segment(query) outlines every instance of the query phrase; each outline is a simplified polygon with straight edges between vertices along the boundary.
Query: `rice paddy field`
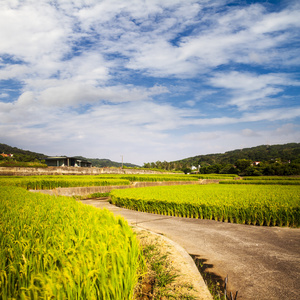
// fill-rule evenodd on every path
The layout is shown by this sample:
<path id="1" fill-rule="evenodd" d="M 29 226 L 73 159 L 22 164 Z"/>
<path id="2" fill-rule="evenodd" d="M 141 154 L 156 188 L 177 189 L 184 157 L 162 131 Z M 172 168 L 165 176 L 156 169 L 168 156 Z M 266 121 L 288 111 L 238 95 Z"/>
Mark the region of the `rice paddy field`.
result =
<path id="1" fill-rule="evenodd" d="M 228 180 L 220 181 L 220 184 L 249 184 L 254 185 L 252 184 L 265 185 L 300 185 L 300 177 L 277 176 L 263 176 L 257 177 L 253 176 L 255 177 L 244 177 L 240 179 L 242 180 Z"/>
<path id="2" fill-rule="evenodd" d="M 111 191 L 111 200 L 114 204 L 135 210 L 174 216 L 206 219 L 252 225 L 281 226 L 300 227 L 300 215 L 299 178 L 274 177 L 268 178 L 245 178 L 241 180 L 233 180 L 235 175 L 208 174 L 188 175 L 169 174 L 161 175 L 103 175 L 93 176 L 0 176 L 0 299 L 98 299 L 117 300 L 132 299 L 139 276 L 144 272 L 145 264 L 144 257 L 135 235 L 124 219 L 115 217 L 106 210 L 100 210 L 82 204 L 73 198 L 52 196 L 36 193 L 31 193 L 25 189 L 50 189 L 59 187 L 118 185 L 128 185 L 136 181 L 196 181 L 200 179 L 227 179 L 221 184 L 166 186 L 116 190 Z M 248 184 L 231 184 L 241 182 Z"/>
<path id="3" fill-rule="evenodd" d="M 12 186 L 0 186 L 0 299 L 105 299 L 118 300 L 132 299 L 136 283 L 144 267 L 144 260 L 136 237 L 127 223 L 124 219 L 115 217 L 106 210 L 100 210 L 84 205 L 72 198 L 50 196 L 37 193 L 31 193 L 23 188 Z"/>
<path id="4" fill-rule="evenodd" d="M 111 200 L 113 204 L 127 208 L 140 211 L 173 216 L 205 219 L 242 224 L 268 226 L 281 226 L 300 227 L 300 186 L 280 184 L 273 185 L 249 184 L 245 185 L 239 184 L 209 184 L 207 185 L 196 185 L 151 187 L 143 188 L 120 190 L 113 190 L 111 193 Z"/>
<path id="5" fill-rule="evenodd" d="M 133 182 L 155 182 L 178 181 L 197 181 L 200 179 L 231 179 L 236 176 L 227 174 L 223 175 L 218 174 L 196 175 L 174 174 L 147 174 L 133 175 L 127 174 L 123 175 L 117 174 L 104 174 L 102 175 L 57 175 L 25 176 L 0 176 L 0 186 L 13 186 L 22 187 L 26 189 L 40 190 L 41 189 L 52 189 L 60 187 L 73 187 L 96 186 L 106 186 L 129 185 Z"/>
<path id="6" fill-rule="evenodd" d="M 104 174 L 102 175 L 96 175 L 92 176 L 88 175 L 54 175 L 50 176 L 46 175 L 38 176 L 0 176 L 0 186 L 13 186 L 22 187 L 26 189 L 40 190 L 41 189 L 52 189 L 62 187 L 76 187 L 99 186 L 108 186 L 129 185 L 133 182 L 155 182 L 178 181 L 198 181 L 200 177 L 192 175 L 181 175 L 173 174 L 161 175 L 157 174 L 145 175 L 126 175 L 112 174 L 108 175 Z"/>
<path id="7" fill-rule="evenodd" d="M 0 179 L 0 186 L 13 186 L 22 187 L 26 189 L 40 190 L 41 189 L 52 189 L 60 187 L 73 187 L 96 186 L 104 186 L 125 185 L 129 185 L 130 181 L 126 179 L 113 178 L 109 178 L 96 176 L 22 176 L 2 176 Z"/>

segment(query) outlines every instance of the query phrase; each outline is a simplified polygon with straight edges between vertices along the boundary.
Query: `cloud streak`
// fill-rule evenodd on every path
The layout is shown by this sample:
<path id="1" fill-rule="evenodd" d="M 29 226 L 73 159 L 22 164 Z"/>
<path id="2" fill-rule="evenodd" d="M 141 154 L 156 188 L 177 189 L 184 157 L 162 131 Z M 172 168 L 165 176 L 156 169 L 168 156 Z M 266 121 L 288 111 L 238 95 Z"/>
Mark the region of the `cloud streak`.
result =
<path id="1" fill-rule="evenodd" d="M 121 152 L 131 162 L 141 164 L 146 161 L 178 159 L 197 154 L 224 151 L 236 147 L 241 139 L 244 146 L 255 146 L 268 140 L 275 143 L 298 142 L 299 138 L 295 131 L 299 123 L 299 66 L 300 62 L 298 52 L 300 17 L 300 6 L 295 2 L 280 2 L 279 6 L 252 1 L 232 6 L 230 1 L 178 1 L 107 1 L 52 1 L 44 0 L 34 3 L 30 0 L 21 1 L 1 1 L 0 22 L 0 137 L 2 142 L 48 154 L 80 155 L 118 160 Z"/>

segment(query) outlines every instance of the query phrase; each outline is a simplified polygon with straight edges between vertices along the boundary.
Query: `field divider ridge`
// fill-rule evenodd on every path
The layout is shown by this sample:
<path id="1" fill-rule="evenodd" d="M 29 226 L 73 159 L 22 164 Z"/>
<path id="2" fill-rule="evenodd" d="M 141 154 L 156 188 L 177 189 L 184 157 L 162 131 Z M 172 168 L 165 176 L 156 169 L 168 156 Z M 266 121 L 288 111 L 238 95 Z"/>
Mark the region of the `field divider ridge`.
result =
<path id="1" fill-rule="evenodd" d="M 201 179 L 198 181 L 170 181 L 148 182 L 134 182 L 129 185 L 107 186 L 99 186 L 77 187 L 73 187 L 55 188 L 51 190 L 29 190 L 32 192 L 37 192 L 51 195 L 64 196 L 86 196 L 95 193 L 107 193 L 115 189 L 138 188 L 142 187 L 161 186 L 184 185 L 194 185 L 214 183 L 217 183 L 221 180 L 217 179 Z"/>

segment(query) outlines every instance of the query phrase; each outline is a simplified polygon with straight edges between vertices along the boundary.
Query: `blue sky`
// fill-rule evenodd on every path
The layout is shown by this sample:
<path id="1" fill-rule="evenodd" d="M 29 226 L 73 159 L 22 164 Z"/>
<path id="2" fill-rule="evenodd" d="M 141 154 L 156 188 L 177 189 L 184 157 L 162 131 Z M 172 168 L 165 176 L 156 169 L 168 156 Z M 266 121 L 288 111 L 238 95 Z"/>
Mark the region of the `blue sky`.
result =
<path id="1" fill-rule="evenodd" d="M 280 144 L 300 141 L 299 119 L 300 113 L 299 95 L 300 87 L 300 5 L 298 1 L 289 0 L 285 1 L 167 0 L 59 0 L 22 0 L 0 0 L 0 142 L 13 146 L 50 155 L 80 155 L 91 158 L 107 158 L 119 162 L 123 154 L 124 161 L 139 164 L 154 161 L 171 161 L 202 154 L 217 153 L 264 144 Z"/>

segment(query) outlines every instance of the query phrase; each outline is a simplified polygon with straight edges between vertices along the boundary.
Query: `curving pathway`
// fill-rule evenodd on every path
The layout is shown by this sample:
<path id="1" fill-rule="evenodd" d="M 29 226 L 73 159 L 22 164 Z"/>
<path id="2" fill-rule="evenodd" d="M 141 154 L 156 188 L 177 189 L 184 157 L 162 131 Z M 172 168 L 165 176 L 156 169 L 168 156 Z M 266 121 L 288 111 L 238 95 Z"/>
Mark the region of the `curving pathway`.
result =
<path id="1" fill-rule="evenodd" d="M 300 229 L 252 226 L 218 222 L 209 220 L 203 220 L 164 216 L 134 211 L 114 206 L 107 201 L 93 199 L 81 201 L 99 208 L 107 208 L 115 214 L 123 216 L 130 224 L 165 235 L 169 238 L 183 247 L 192 256 L 204 260 L 206 265 L 210 267 L 208 271 L 225 278 L 228 274 L 229 281 L 227 286 L 234 292 L 238 290 L 238 300 L 300 300 Z"/>

